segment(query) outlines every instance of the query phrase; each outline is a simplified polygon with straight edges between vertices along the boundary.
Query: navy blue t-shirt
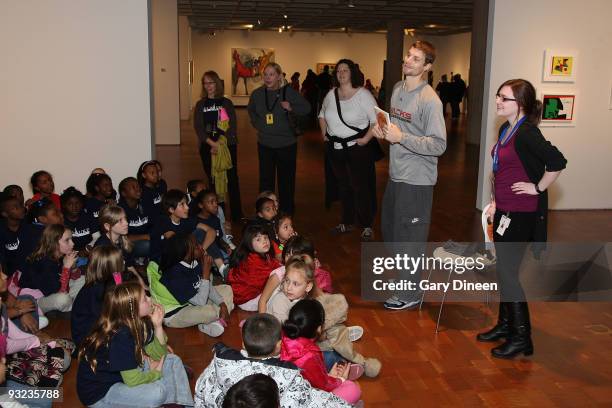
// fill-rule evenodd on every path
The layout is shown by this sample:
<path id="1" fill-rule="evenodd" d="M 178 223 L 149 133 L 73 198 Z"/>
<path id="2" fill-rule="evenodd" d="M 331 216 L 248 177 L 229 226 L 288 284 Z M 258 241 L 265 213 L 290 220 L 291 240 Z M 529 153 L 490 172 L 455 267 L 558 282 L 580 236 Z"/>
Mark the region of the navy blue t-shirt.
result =
<path id="1" fill-rule="evenodd" d="M 107 203 L 98 199 L 94 197 L 89 197 L 85 204 L 85 212 L 92 218 L 92 222 L 96 224 L 98 223 L 98 218 L 100 209 Z M 99 225 L 98 227 L 97 232 L 99 229 Z"/>
<path id="2" fill-rule="evenodd" d="M 128 223 L 128 235 L 138 235 L 149 234 L 152 226 L 152 222 L 150 220 L 149 215 L 145 213 L 144 209 L 140 201 L 135 209 L 130 207 L 125 200 L 121 199 L 119 202 L 119 206 L 120 206 L 124 209 Z"/>
<path id="3" fill-rule="evenodd" d="M 102 308 L 105 293 L 107 285 L 101 282 L 97 282 L 93 284 L 82 288 L 77 295 L 74 301 L 71 316 L 71 325 L 72 339 L 78 347 L 85 338 L 90 332 L 93 327 L 100 316 Z"/>
<path id="4" fill-rule="evenodd" d="M 80 251 L 84 249 L 91 242 L 92 238 L 92 217 L 87 213 L 84 210 L 79 214 L 78 219 L 74 222 L 69 220 L 68 218 L 64 217 L 64 225 L 72 230 L 72 239 L 74 243 L 74 248 L 76 251 Z"/>
<path id="5" fill-rule="evenodd" d="M 165 193 L 159 185 L 153 188 L 148 187 L 142 183 L 141 188 L 141 204 L 144 211 L 150 218 L 150 220 L 154 222 L 158 218 L 162 217 L 161 210 L 161 203 L 164 192 Z"/>
<path id="6" fill-rule="evenodd" d="M 96 372 L 94 373 L 85 358 L 81 359 L 79 365 L 77 373 L 77 393 L 82 403 L 87 406 L 93 405 L 104 397 L 112 386 L 116 383 L 123 382 L 120 372 L 134 369 L 139 367 L 135 353 L 135 341 L 128 328 L 123 325 L 110 340 L 108 347 L 101 347 L 97 354 L 97 363 Z M 148 333 L 146 344 L 150 343 L 153 339 L 153 330 Z"/>
<path id="7" fill-rule="evenodd" d="M 185 219 L 181 219 L 179 224 L 174 224 L 170 217 L 171 216 L 162 216 L 157 219 L 150 235 L 150 259 L 158 263 L 161 256 L 163 236 L 166 232 L 172 231 L 176 233 L 188 234 L 193 233 L 198 223 L 196 219 L 191 217 Z"/>
<path id="8" fill-rule="evenodd" d="M 34 251 L 40 240 L 44 226 L 31 224 L 23 219 L 16 233 L 12 231 L 7 226 L 6 220 L 0 220 L 0 244 L 6 266 L 5 273 L 7 276 L 11 276 L 15 270 L 22 270 L 25 268 L 26 258 Z"/>
<path id="9" fill-rule="evenodd" d="M 32 262 L 26 262 L 25 267 L 21 276 L 19 284 L 21 288 L 38 289 L 46 296 L 59 292 L 60 286 L 60 277 L 63 265 L 61 261 L 56 261 L 47 257 L 43 258 Z"/>
<path id="10" fill-rule="evenodd" d="M 132 252 L 126 252 L 123 248 L 118 247 L 122 250 L 122 254 L 124 259 L 125 265 L 127 267 L 135 266 L 135 261 Z M 95 243 L 94 246 L 95 247 L 106 245 L 114 246 L 119 247 L 112 242 L 111 241 L 106 234 L 102 234 Z"/>
<path id="11" fill-rule="evenodd" d="M 168 270 L 162 271 L 162 275 L 160 281 L 168 290 L 179 303 L 183 304 L 188 302 L 192 297 L 196 295 L 200 285 L 201 275 L 201 268 L 198 262 L 194 261 L 191 265 L 183 261 Z"/>

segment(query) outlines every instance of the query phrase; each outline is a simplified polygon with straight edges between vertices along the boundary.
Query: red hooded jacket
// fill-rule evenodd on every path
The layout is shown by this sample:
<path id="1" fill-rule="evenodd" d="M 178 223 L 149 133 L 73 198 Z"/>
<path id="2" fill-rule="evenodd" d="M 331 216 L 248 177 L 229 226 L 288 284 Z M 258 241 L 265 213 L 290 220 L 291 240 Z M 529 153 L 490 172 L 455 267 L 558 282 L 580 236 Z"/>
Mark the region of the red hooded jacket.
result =
<path id="1" fill-rule="evenodd" d="M 301 369 L 301 374 L 314 387 L 326 391 L 331 392 L 342 384 L 342 380 L 328 375 L 321 350 L 317 345 L 315 339 L 309 339 L 301 337 L 296 339 L 290 339 L 283 334 L 282 338 L 280 360 L 291 362 Z"/>
<path id="2" fill-rule="evenodd" d="M 280 262 L 273 258 L 268 257 L 264 258 L 260 255 L 256 253 L 250 253 L 247 257 L 235 267 L 230 270 L 228 277 L 228 281 L 232 288 L 234 304 L 240 305 L 245 303 L 261 294 L 271 272 L 275 269 L 281 266 Z"/>

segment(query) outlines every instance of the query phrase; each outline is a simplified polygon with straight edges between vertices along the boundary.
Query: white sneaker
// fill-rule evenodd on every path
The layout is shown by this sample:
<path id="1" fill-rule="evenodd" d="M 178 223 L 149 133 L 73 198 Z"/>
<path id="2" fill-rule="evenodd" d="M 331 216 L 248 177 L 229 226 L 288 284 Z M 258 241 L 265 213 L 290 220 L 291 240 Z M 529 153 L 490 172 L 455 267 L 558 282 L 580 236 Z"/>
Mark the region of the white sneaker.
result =
<path id="1" fill-rule="evenodd" d="M 350 326 L 349 328 L 348 326 L 349 334 L 349 339 L 352 343 L 358 340 L 363 336 L 364 330 L 361 326 Z"/>
<path id="2" fill-rule="evenodd" d="M 198 325 L 198 329 L 202 332 L 210 336 L 211 337 L 217 337 L 221 336 L 224 332 L 225 329 L 221 323 L 217 321 L 213 321 L 213 322 L 206 324 L 200 324 Z"/>

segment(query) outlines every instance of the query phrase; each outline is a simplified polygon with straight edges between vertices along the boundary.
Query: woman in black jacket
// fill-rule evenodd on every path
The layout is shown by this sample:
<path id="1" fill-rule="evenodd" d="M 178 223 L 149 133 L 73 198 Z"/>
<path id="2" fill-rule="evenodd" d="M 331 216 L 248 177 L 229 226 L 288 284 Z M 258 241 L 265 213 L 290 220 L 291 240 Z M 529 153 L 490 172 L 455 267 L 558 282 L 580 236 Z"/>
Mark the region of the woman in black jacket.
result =
<path id="1" fill-rule="evenodd" d="M 493 223 L 497 257 L 497 272 L 501 294 L 498 322 L 494 328 L 477 336 L 478 341 L 495 341 L 503 338 L 506 342 L 492 349 L 493 358 L 512 358 L 521 353 L 531 355 L 533 351 L 529 313 L 525 295 L 519 280 L 519 269 L 525 251 L 530 242 L 539 243 L 546 241 L 546 230 L 548 199 L 547 190 L 566 166 L 567 161 L 558 149 L 545 139 L 537 126 L 541 118 L 542 104 L 536 97 L 535 89 L 531 83 L 521 78 L 505 81 L 499 88 L 496 95 L 497 114 L 508 120 L 501 126 L 498 140 L 493 149 L 493 184 L 491 204 L 487 214 Z"/>
<path id="2" fill-rule="evenodd" d="M 206 71 L 202 78 L 202 96 L 195 106 L 194 119 L 194 127 L 200 143 L 199 151 L 205 172 L 208 178 L 209 188 L 214 189 L 211 170 L 212 162 L 212 155 L 216 154 L 219 147 L 218 139 L 223 134 L 226 138 L 232 161 L 232 168 L 227 171 L 229 199 L 230 197 L 231 220 L 237 222 L 243 218 L 237 168 L 237 125 L 235 109 L 232 101 L 224 97 L 224 89 L 222 81 L 215 71 Z M 221 109 L 224 109 L 229 117 L 229 127 L 226 131 L 219 127 Z"/>
<path id="3" fill-rule="evenodd" d="M 297 139 L 295 131 L 290 120 L 290 115 L 307 115 L 310 111 L 310 105 L 299 93 L 289 86 L 283 86 L 282 70 L 279 64 L 269 62 L 264 69 L 263 81 L 264 85 L 253 91 L 250 97 L 248 108 L 251 123 L 257 131 L 258 141 L 259 171 L 259 191 L 276 191 L 276 180 L 278 180 L 278 191 L 281 213 L 294 214 L 294 201 L 297 151 Z"/>

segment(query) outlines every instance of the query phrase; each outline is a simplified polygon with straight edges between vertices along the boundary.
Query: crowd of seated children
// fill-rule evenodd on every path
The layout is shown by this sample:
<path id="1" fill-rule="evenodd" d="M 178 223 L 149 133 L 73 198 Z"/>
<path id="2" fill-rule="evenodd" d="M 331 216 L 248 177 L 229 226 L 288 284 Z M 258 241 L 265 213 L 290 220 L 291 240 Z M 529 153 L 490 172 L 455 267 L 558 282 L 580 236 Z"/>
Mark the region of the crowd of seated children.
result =
<path id="1" fill-rule="evenodd" d="M 325 311 L 325 321 L 323 327 L 323 334 L 318 340 L 318 344 L 327 359 L 344 360 L 361 365 L 364 369 L 367 377 L 375 377 L 379 374 L 381 367 L 380 361 L 375 358 L 367 358 L 355 351 L 352 343 L 363 336 L 363 328 L 359 326 L 344 326 L 348 313 L 348 304 L 343 294 L 331 294 L 331 277 L 329 273 L 317 267 L 317 263 L 309 261 L 315 256 L 315 250 L 311 240 L 301 236 L 294 236 L 288 241 L 283 253 L 286 263 L 298 255 L 302 262 L 296 262 L 294 266 L 300 266 L 290 275 L 286 275 L 286 266 L 281 266 L 272 272 L 260 297 L 258 311 L 272 313 L 282 322 L 286 319 L 290 308 L 301 298 L 310 297 L 317 299 L 323 306 Z M 310 277 L 311 269 L 314 265 L 314 282 Z M 330 290 L 320 290 L 319 285 L 322 285 Z M 312 289 L 306 291 L 312 281 Z M 293 293 L 289 296 L 285 295 L 289 290 Z"/>
<path id="2" fill-rule="evenodd" d="M 182 328 L 197 325 L 199 330 L 212 337 L 218 337 L 223 333 L 229 321 L 229 317 L 233 307 L 232 291 L 230 286 L 226 285 L 213 286 L 210 274 L 212 260 L 197 243 L 194 236 L 179 233 L 165 240 L 159 269 L 149 266 L 149 279 L 151 292 L 154 299 L 163 305 L 165 311 L 164 324 L 169 327 Z"/>
<path id="3" fill-rule="evenodd" d="M 315 388 L 304 378 L 296 365 L 279 359 L 279 354 L 281 350 L 281 326 L 278 320 L 269 314 L 254 314 L 247 318 L 242 328 L 242 342 L 245 350 L 239 351 L 228 347 L 222 343 L 217 343 L 213 349 L 213 358 L 211 362 L 198 379 L 195 388 L 195 407 L 200 408 L 215 408 L 221 406 L 226 395 L 234 384 L 246 377 L 253 374 L 265 374 L 271 377 L 277 384 L 280 396 L 280 406 L 285 407 L 295 406 L 297 401 L 300 407 L 319 407 L 323 408 L 342 407 L 351 407 L 348 403 L 335 395 Z"/>

